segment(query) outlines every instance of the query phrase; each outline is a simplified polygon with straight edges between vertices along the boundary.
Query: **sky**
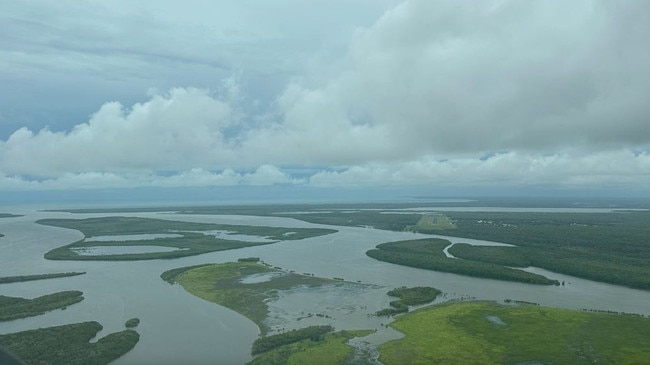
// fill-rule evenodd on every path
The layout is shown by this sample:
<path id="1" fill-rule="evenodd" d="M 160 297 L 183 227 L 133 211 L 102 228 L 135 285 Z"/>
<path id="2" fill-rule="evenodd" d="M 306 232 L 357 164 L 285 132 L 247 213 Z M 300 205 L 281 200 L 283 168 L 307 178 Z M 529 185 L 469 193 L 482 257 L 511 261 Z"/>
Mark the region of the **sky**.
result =
<path id="1" fill-rule="evenodd" d="M 67 196 L 73 192 L 193 191 L 197 189 L 227 189 L 292 193 L 346 191 L 348 195 L 393 192 L 407 194 L 449 195 L 488 192 L 605 193 L 650 196 L 650 1 L 524 1 L 356 0 L 122 1 L 1 1 L 0 7 L 0 195 L 41 197 L 48 193 Z"/>

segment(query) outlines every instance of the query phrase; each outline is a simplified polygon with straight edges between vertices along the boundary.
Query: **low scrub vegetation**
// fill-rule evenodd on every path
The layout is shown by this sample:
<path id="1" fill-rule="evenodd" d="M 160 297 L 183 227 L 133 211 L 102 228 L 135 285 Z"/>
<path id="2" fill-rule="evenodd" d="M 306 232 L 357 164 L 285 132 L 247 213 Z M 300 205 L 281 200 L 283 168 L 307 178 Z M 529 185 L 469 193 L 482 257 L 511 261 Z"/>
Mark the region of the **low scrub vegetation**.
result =
<path id="1" fill-rule="evenodd" d="M 39 315 L 57 309 L 64 309 L 68 306 L 79 302 L 83 300 L 83 293 L 79 291 L 65 291 L 46 295 L 32 299 L 21 298 L 5 296 L 0 296 L 0 321 L 6 321 L 34 316 Z"/>
<path id="2" fill-rule="evenodd" d="M 429 287 L 415 287 L 409 288 L 405 287 L 401 287 L 392 290 L 387 293 L 390 296 L 399 298 L 399 300 L 391 301 L 390 304 L 391 308 L 382 309 L 376 312 L 376 316 L 390 316 L 402 313 L 408 312 L 410 306 L 427 304 L 433 302 L 440 293 L 441 295 L 441 291 L 435 288 Z"/>
<path id="3" fill-rule="evenodd" d="M 138 326 L 140 322 L 140 319 L 138 318 L 131 318 L 125 322 L 125 327 L 128 328 L 134 328 Z"/>
<path id="4" fill-rule="evenodd" d="M 317 342 L 308 338 L 272 349 L 257 356 L 249 365 L 292 365 L 315 364 L 364 364 L 368 363 L 368 359 L 354 352 L 354 349 L 346 343 L 351 339 L 357 337 L 363 337 L 375 332 L 371 330 L 343 330 L 345 331 L 331 332 L 322 335 Z"/>
<path id="5" fill-rule="evenodd" d="M 64 273 L 41 274 L 31 275 L 24 275 L 16 276 L 0 277 L 0 284 L 1 284 L 30 281 L 57 278 L 74 276 L 81 275 L 85 274 L 85 272 L 68 272 Z"/>
<path id="6" fill-rule="evenodd" d="M 477 277 L 546 285 L 559 285 L 557 281 L 549 279 L 543 276 L 499 265 L 486 262 L 453 258 L 449 258 L 442 252 L 451 242 L 441 239 L 431 238 L 425 239 L 391 242 L 378 245 L 376 249 L 366 251 L 367 255 L 378 260 L 412 267 Z"/>
<path id="7" fill-rule="evenodd" d="M 254 355 L 269 351 L 275 348 L 303 340 L 308 339 L 312 341 L 321 341 L 323 335 L 334 330 L 333 326 L 312 326 L 304 328 L 292 330 L 284 333 L 258 338 L 253 344 L 251 352 Z"/>
<path id="8" fill-rule="evenodd" d="M 117 359 L 132 349 L 139 340 L 139 333 L 129 329 L 107 335 L 94 343 L 89 343 L 103 327 L 97 322 L 84 322 L 53 327 L 43 328 L 15 333 L 0 335 L 0 346 L 5 348 L 21 360 L 28 364 L 67 365 L 105 365 Z"/>

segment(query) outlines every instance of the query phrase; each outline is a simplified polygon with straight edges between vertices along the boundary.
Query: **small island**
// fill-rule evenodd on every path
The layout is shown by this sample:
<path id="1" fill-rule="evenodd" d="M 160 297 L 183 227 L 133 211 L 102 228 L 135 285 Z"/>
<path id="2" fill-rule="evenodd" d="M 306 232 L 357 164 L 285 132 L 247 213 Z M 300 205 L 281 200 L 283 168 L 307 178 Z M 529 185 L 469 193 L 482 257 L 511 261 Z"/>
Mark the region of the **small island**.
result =
<path id="1" fill-rule="evenodd" d="M 394 315 L 408 312 L 409 306 L 424 305 L 433 302 L 441 293 L 441 291 L 435 288 L 429 287 L 413 287 L 409 288 L 405 287 L 401 287 L 392 290 L 387 293 L 390 296 L 399 298 L 399 300 L 391 301 L 390 304 L 391 308 L 382 309 L 375 314 L 378 316 L 392 316 Z"/>
<path id="2" fill-rule="evenodd" d="M 85 274 L 85 272 L 68 272 L 64 273 L 39 274 L 31 275 L 24 275 L 14 276 L 0 277 L 0 284 L 14 283 L 19 282 L 24 282 L 29 281 L 50 279 L 66 277 L 76 276 Z"/>
<path id="3" fill-rule="evenodd" d="M 69 306 L 79 302 L 84 299 L 82 291 L 64 291 L 42 296 L 32 299 L 4 296 L 0 295 L 0 321 L 6 321 L 29 317 L 43 314 L 56 309 L 65 309 Z"/>
<path id="4" fill-rule="evenodd" d="M 8 334 L 0 335 L 0 345 L 16 356 L 26 364 L 62 364 L 69 365 L 108 364 L 130 351 L 139 342 L 139 335 L 136 331 L 129 329 L 109 334 L 99 339 L 95 342 L 90 342 L 103 327 L 97 322 L 91 321 L 37 329 Z"/>
<path id="5" fill-rule="evenodd" d="M 355 337 L 362 337 L 374 332 L 374 330 L 334 331 L 333 326 L 310 326 L 270 335 L 268 333 L 270 329 L 266 321 L 269 312 L 266 300 L 274 298 L 279 291 L 300 287 L 311 287 L 315 288 L 325 285 L 362 285 L 352 283 L 283 271 L 266 264 L 259 264 L 250 260 L 239 260 L 231 263 L 199 265 L 169 270 L 161 275 L 162 279 L 172 284 L 177 283 L 192 294 L 236 311 L 256 323 L 260 329 L 261 335 L 252 346 L 252 354 L 258 355 L 250 364 L 312 363 L 316 358 L 319 363 L 329 364 L 341 363 L 353 357 L 353 348 L 346 342 Z M 328 318 L 327 316 L 316 314 L 316 317 Z"/>
<path id="6" fill-rule="evenodd" d="M 43 219 L 36 222 L 40 224 L 73 229 L 83 232 L 85 238 L 71 244 L 56 248 L 46 253 L 44 257 L 50 260 L 89 260 L 93 261 L 104 260 L 121 261 L 181 258 L 211 252 L 270 244 L 287 240 L 297 240 L 335 233 L 337 230 L 321 228 L 295 228 L 199 223 L 135 217 L 101 217 L 82 219 Z"/>
<path id="7" fill-rule="evenodd" d="M 131 318 L 125 322 L 125 327 L 128 328 L 134 328 L 138 326 L 140 322 L 140 319 L 138 318 Z"/>

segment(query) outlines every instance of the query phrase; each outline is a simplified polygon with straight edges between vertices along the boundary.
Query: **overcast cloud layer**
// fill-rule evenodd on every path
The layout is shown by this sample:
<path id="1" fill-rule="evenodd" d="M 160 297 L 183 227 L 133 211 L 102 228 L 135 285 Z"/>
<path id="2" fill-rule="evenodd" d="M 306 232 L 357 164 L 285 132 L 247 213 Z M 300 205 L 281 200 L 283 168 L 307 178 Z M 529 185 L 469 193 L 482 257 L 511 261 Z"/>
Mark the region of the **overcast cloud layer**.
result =
<path id="1" fill-rule="evenodd" d="M 0 143 L 0 190 L 257 185 L 370 186 L 531 186 L 649 190 L 650 184 L 650 26 L 650 3 L 639 1 L 402 1 L 288 2 L 237 2 L 233 4 L 154 2 L 144 5 L 92 2 L 24 2 L 0 5 L 0 19 L 5 33 L 0 40 L 0 97 L 0 122 L 5 131 Z"/>

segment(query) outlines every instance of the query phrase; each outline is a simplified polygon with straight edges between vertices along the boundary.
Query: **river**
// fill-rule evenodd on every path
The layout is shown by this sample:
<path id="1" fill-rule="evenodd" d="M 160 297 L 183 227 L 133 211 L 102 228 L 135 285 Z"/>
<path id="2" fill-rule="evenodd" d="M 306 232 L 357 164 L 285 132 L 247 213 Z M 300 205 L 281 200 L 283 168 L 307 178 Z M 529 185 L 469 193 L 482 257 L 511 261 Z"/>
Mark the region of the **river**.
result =
<path id="1" fill-rule="evenodd" d="M 250 360 L 250 346 L 259 333 L 255 324 L 235 312 L 192 296 L 178 286 L 169 285 L 158 276 L 169 269 L 190 265 L 234 261 L 241 257 L 255 256 L 274 266 L 327 278 L 340 277 L 347 281 L 369 284 L 364 290 L 357 291 L 344 287 L 335 291 L 322 289 L 307 293 L 297 290 L 282 296 L 270 305 L 278 326 L 283 326 L 281 321 L 295 318 L 299 312 L 325 313 L 331 318 L 330 322 L 337 328 L 380 329 L 379 341 L 396 336 L 384 330 L 385 319 L 369 318 L 367 314 L 387 306 L 389 298 L 383 294 L 390 288 L 401 286 L 433 286 L 445 292 L 445 298 L 470 298 L 501 301 L 505 299 L 528 301 L 550 306 L 574 309 L 597 309 L 650 315 L 650 292 L 595 282 L 532 268 L 527 269 L 564 282 L 565 286 L 541 286 L 473 278 L 400 266 L 374 260 L 366 256 L 364 252 L 380 243 L 398 240 L 431 237 L 414 233 L 382 231 L 370 228 L 332 227 L 279 217 L 187 215 L 168 213 L 108 214 L 73 214 L 57 212 L 13 211 L 25 216 L 0 219 L 0 232 L 6 235 L 0 239 L 0 276 L 6 276 L 75 271 L 86 271 L 86 275 L 64 278 L 0 285 L 0 295 L 34 297 L 64 290 L 82 290 L 85 300 L 64 310 L 56 310 L 40 316 L 0 323 L 0 334 L 42 327 L 94 320 L 105 326 L 99 336 L 124 329 L 125 320 L 138 316 L 141 321 L 137 329 L 141 336 L 140 341 L 132 351 L 117 360 L 114 364 L 195 363 L 241 364 Z M 339 233 L 307 239 L 212 253 L 171 260 L 153 260 L 128 262 L 60 261 L 45 260 L 42 255 L 49 250 L 82 239 L 83 235 L 78 231 L 35 224 L 36 220 L 46 218 L 85 218 L 111 215 L 134 216 L 185 221 L 292 227 L 325 227 L 338 229 Z M 448 237 L 453 242 L 468 242 L 476 244 L 492 244 L 488 242 Z"/>

